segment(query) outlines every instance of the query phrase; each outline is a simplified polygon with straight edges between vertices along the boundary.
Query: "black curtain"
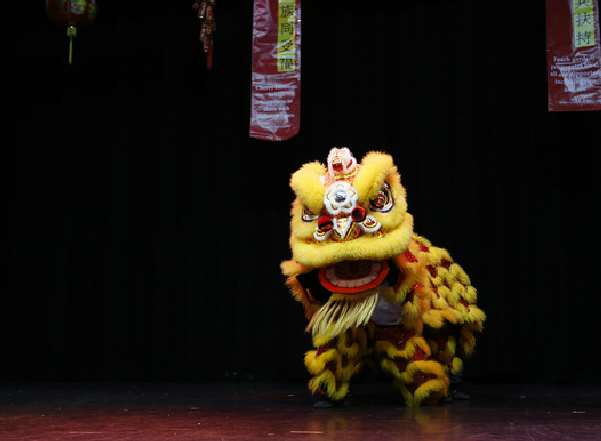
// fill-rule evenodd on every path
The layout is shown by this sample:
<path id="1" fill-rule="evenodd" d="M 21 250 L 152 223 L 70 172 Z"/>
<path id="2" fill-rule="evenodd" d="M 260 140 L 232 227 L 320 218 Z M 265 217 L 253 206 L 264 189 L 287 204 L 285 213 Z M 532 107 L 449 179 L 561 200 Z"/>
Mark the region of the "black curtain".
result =
<path id="1" fill-rule="evenodd" d="M 15 117 L 14 191 L 9 196 L 7 242 L 9 276 L 2 309 L 6 379 L 105 380 L 201 380 L 239 377 L 282 380 L 306 378 L 301 357 L 310 344 L 301 310 L 286 291 L 277 264 L 288 257 L 289 175 L 307 160 L 325 160 L 329 147 L 347 144 L 358 158 L 371 149 L 390 151 L 400 169 L 418 232 L 449 250 L 471 275 L 488 318 L 475 358 L 466 366 L 468 379 L 486 381 L 601 381 L 599 364 L 601 296 L 600 137 L 600 112 L 549 113 L 546 108 L 544 2 L 528 2 L 517 7 L 488 2 L 417 0 L 391 3 L 303 2 L 302 127 L 297 138 L 278 144 L 248 139 L 252 2 L 218 2 L 215 69 L 207 74 L 197 37 L 197 20 L 188 2 L 149 4 L 100 1 L 97 24 L 79 31 L 72 68 L 65 65 L 66 34 L 47 21 L 42 2 L 30 5 L 16 34 L 15 79 L 4 87 L 16 100 L 6 110 Z"/>

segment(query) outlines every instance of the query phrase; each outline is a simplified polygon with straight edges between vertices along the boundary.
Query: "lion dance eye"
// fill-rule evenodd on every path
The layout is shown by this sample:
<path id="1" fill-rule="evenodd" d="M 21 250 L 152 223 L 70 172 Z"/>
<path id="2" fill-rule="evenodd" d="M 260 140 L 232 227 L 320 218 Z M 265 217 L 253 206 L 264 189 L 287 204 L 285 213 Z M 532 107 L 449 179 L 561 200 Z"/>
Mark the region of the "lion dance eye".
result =
<path id="1" fill-rule="evenodd" d="M 303 207 L 303 209 L 302 220 L 305 222 L 311 222 L 315 221 L 318 217 L 318 215 L 315 215 L 309 210 L 305 207 Z"/>
<path id="2" fill-rule="evenodd" d="M 394 206 L 394 202 L 389 184 L 385 182 L 382 188 L 377 192 L 376 196 L 372 199 L 370 199 L 370 208 L 372 211 L 383 212 L 389 212 L 392 208 Z"/>

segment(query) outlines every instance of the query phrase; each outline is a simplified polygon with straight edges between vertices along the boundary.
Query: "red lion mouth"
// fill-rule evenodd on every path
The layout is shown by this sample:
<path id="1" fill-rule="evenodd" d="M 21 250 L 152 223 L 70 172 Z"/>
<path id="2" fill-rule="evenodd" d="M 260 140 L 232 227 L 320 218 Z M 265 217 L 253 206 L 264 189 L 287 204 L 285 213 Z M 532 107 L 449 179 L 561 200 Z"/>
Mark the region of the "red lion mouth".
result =
<path id="1" fill-rule="evenodd" d="M 348 294 L 357 294 L 374 288 L 380 285 L 385 279 L 389 272 L 389 266 L 387 262 L 383 261 L 343 261 L 319 270 L 319 282 L 324 288 L 333 293 Z"/>

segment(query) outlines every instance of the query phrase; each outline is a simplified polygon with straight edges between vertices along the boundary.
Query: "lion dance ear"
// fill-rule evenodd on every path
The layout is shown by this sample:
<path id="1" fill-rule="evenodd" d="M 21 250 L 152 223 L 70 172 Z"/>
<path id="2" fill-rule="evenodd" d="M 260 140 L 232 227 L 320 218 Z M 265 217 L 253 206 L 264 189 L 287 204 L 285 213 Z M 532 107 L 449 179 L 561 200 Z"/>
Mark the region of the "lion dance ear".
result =
<path id="1" fill-rule="evenodd" d="M 317 214 L 320 212 L 323 204 L 325 189 L 321 178 L 326 174 L 326 169 L 324 165 L 316 161 L 317 162 L 308 163 L 304 165 L 292 175 L 290 182 L 290 186 L 303 205 L 309 209 L 312 213 Z"/>
<path id="2" fill-rule="evenodd" d="M 396 172 L 391 155 L 380 152 L 370 152 L 362 159 L 358 173 L 353 181 L 353 185 L 356 189 L 359 195 L 361 204 L 367 204 L 369 200 L 373 198 L 382 187 L 389 174 Z"/>

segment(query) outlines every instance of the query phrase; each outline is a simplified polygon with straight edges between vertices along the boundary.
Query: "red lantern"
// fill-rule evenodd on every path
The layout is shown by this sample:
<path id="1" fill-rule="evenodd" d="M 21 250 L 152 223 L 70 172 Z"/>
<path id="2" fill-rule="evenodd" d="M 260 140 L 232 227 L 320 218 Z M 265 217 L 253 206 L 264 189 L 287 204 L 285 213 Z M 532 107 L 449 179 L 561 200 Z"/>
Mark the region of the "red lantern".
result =
<path id="1" fill-rule="evenodd" d="M 67 35 L 69 39 L 69 50 L 68 63 L 72 64 L 73 40 L 77 35 L 77 26 L 89 24 L 95 20 L 96 14 L 96 0 L 46 0 L 46 4 L 47 12 L 51 20 L 62 26 L 67 26 Z"/>

